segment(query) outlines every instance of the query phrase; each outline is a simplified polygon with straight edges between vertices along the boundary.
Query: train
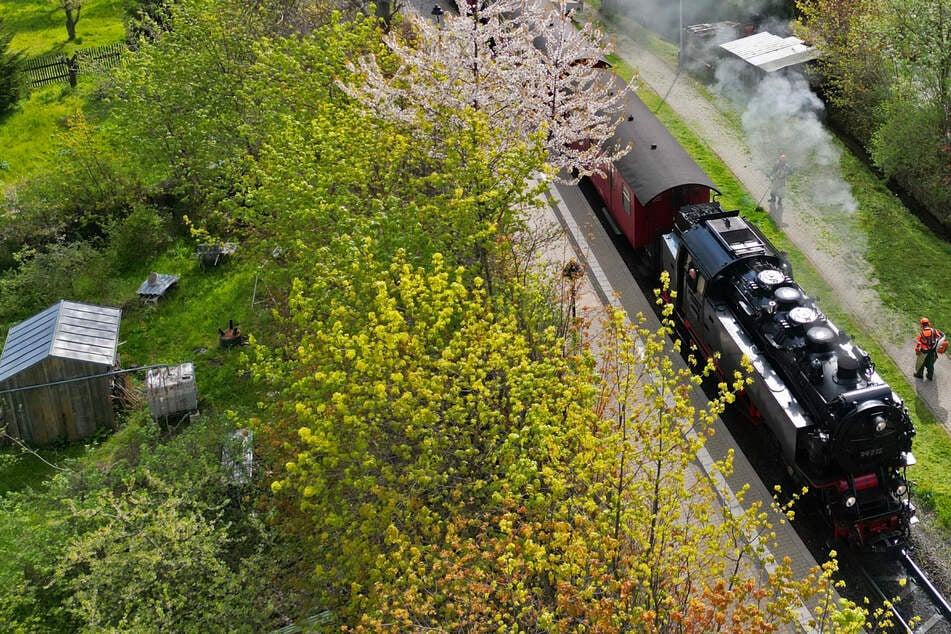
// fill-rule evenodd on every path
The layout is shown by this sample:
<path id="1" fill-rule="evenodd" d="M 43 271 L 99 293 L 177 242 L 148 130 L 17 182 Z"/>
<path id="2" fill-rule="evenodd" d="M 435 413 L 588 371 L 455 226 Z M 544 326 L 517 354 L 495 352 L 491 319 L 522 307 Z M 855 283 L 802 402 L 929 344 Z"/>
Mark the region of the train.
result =
<path id="1" fill-rule="evenodd" d="M 878 373 L 869 354 L 826 317 L 816 302 L 796 281 L 789 261 L 754 224 L 718 203 L 719 189 L 633 91 L 610 146 L 632 148 L 624 157 L 598 168 L 588 177 L 603 202 L 602 212 L 610 226 L 631 246 L 655 282 L 663 271 L 669 275 L 667 298 L 682 332 L 701 353 L 713 359 L 725 378 L 742 369 L 744 357 L 752 364 L 752 382 L 740 396 L 748 420 L 766 427 L 780 447 L 777 458 L 795 486 L 806 486 L 830 528 L 830 541 L 855 549 L 882 551 L 904 547 L 916 518 L 906 469 L 915 463 L 912 446 L 915 428 L 903 400 Z"/>

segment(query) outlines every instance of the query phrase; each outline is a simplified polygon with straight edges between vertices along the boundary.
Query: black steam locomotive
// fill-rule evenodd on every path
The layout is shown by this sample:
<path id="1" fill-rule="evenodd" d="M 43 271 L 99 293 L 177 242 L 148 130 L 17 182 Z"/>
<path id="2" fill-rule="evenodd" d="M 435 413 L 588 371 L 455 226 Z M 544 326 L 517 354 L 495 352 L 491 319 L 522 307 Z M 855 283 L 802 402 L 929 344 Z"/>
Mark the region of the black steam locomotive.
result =
<path id="1" fill-rule="evenodd" d="M 591 178 L 618 232 L 643 254 L 655 273 L 668 272 L 676 317 L 699 349 L 709 356 L 719 353 L 718 367 L 729 377 L 745 356 L 753 365 L 753 381 L 744 395 L 752 416 L 768 426 L 781 448 L 781 457 L 790 475 L 817 495 L 836 540 L 860 548 L 885 549 L 903 544 L 915 519 L 904 470 L 915 461 L 910 449 L 915 430 L 903 401 L 876 372 L 870 357 L 828 319 L 794 279 L 788 262 L 756 227 L 712 200 L 717 189 L 635 94 L 628 103 L 629 115 L 620 126 L 615 143 L 631 143 L 631 153 Z"/>
<path id="2" fill-rule="evenodd" d="M 719 366 L 728 374 L 740 369 L 743 356 L 753 363 L 752 383 L 745 392 L 756 416 L 768 426 L 779 443 L 788 472 L 819 496 L 836 540 L 879 550 L 904 543 L 914 514 L 904 469 L 914 462 L 911 450 L 914 427 L 902 401 L 876 372 L 869 355 L 825 317 L 816 304 L 794 280 L 789 264 L 764 236 L 735 212 L 724 211 L 717 202 L 684 207 L 677 213 L 674 230 L 662 237 L 661 256 L 663 269 L 670 273 L 676 312 L 698 345 L 720 353 Z"/>

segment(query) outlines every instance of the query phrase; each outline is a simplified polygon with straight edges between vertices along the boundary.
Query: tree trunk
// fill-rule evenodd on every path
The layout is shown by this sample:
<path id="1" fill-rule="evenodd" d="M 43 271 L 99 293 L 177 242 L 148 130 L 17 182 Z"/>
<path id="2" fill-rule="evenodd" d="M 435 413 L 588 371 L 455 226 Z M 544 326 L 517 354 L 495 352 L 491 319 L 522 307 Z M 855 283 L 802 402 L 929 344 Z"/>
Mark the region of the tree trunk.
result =
<path id="1" fill-rule="evenodd" d="M 64 9 L 66 14 L 66 28 L 68 35 L 68 41 L 73 41 L 76 37 L 76 25 L 79 21 L 80 11 L 79 9 L 74 10 L 68 7 Z"/>

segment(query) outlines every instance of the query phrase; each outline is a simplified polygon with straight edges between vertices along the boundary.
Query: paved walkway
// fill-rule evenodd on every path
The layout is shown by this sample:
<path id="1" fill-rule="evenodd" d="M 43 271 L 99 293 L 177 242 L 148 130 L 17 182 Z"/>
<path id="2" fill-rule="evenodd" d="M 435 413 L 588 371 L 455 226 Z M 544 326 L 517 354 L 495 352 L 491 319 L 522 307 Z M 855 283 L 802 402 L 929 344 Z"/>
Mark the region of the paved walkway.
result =
<path id="1" fill-rule="evenodd" d="M 906 403 L 916 418 L 926 406 L 951 432 L 951 358 L 937 360 L 935 381 L 920 381 L 913 378 L 914 357 L 913 342 L 918 323 L 890 309 L 882 303 L 875 289 L 876 280 L 869 277 L 871 269 L 865 258 L 866 246 L 859 237 L 856 214 L 823 215 L 791 190 L 781 218 L 777 218 L 788 238 L 805 256 L 836 292 L 835 301 L 869 334 L 858 337 L 858 344 L 866 336 L 873 337 L 883 347 L 917 393 L 918 400 Z M 659 95 L 666 95 L 666 102 L 691 129 L 715 151 L 755 200 L 761 201 L 770 184 L 767 175 L 754 159 L 751 149 L 719 110 L 711 104 L 693 79 L 681 73 L 620 31 L 616 24 L 607 23 L 608 34 L 615 40 L 617 54 L 638 70 L 640 81 Z M 934 326 L 951 333 L 951 325 L 936 322 Z"/>

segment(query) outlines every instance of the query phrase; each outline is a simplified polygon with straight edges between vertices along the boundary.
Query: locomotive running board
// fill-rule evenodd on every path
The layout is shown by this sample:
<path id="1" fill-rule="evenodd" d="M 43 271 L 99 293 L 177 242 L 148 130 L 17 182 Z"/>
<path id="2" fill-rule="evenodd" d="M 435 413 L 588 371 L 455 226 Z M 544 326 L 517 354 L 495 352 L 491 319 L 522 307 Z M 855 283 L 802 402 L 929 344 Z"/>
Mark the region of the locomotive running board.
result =
<path id="1" fill-rule="evenodd" d="M 753 368 L 752 375 L 753 383 L 745 388 L 757 404 L 766 425 L 773 433 L 784 448 L 797 447 L 799 430 L 813 426 L 813 421 L 808 417 L 796 398 L 766 358 L 743 331 L 738 321 L 725 305 L 708 303 L 706 307 L 709 311 L 715 306 L 717 322 L 719 326 L 719 348 L 722 354 L 722 363 L 728 371 L 741 370 L 740 359 L 744 356 L 749 360 Z M 795 456 L 784 449 L 784 457 L 788 463 L 795 464 Z"/>

